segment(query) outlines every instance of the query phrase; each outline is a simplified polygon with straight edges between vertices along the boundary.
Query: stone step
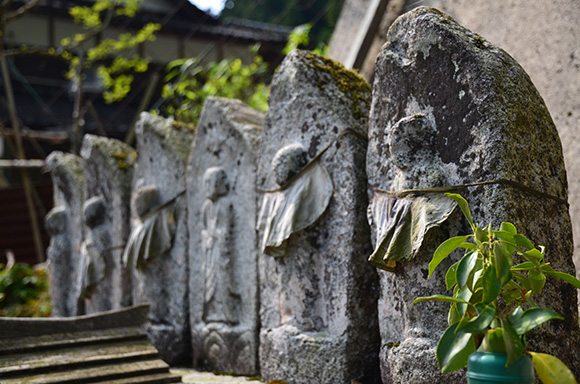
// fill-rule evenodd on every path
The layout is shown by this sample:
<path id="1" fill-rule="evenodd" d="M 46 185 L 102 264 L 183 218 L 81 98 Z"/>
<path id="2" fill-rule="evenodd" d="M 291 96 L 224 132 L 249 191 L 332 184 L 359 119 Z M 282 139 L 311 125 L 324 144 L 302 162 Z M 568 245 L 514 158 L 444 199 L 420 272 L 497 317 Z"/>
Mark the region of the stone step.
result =
<path id="1" fill-rule="evenodd" d="M 118 342 L 104 345 L 98 344 L 90 346 L 75 347 L 41 352 L 19 353 L 0 358 L 0 375 L 4 376 L 41 373 L 52 370 L 68 369 L 81 366 L 96 366 L 120 362 L 150 359 L 158 356 L 157 350 L 146 340 L 128 344 L 124 342 Z"/>
<path id="2" fill-rule="evenodd" d="M 2 379 L 2 384 L 14 384 L 26 382 L 28 384 L 34 384 L 38 383 L 47 384 L 53 383 L 72 384 L 77 384 L 106 382 L 108 383 L 118 380 L 126 380 L 120 382 L 135 383 L 142 382 L 151 383 L 180 382 L 181 378 L 168 372 L 169 366 L 161 360 L 157 359 L 155 360 L 141 361 L 129 363 L 125 363 L 87 368 L 82 367 L 61 372 L 45 373 L 39 375 L 23 376 L 10 379 Z M 154 381 L 151 381 L 152 374 L 158 378 Z M 159 375 L 163 376 L 163 380 L 159 379 Z"/>

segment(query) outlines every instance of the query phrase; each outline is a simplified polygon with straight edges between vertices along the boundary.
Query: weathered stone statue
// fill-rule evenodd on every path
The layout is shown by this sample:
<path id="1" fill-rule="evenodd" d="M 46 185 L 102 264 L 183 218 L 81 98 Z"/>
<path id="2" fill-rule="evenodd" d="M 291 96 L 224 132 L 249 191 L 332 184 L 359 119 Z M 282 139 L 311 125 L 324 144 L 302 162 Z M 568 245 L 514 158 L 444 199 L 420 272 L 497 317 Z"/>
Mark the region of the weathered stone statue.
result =
<path id="1" fill-rule="evenodd" d="M 260 364 L 262 377 L 267 380 L 286 380 L 295 383 L 349 383 L 353 380 L 368 383 L 378 382 L 378 329 L 376 321 L 376 275 L 363 254 L 370 251 L 370 232 L 365 216 L 367 202 L 364 166 L 367 142 L 366 135 L 370 88 L 362 78 L 333 61 L 307 52 L 295 51 L 288 55 L 274 78 L 262 139 L 258 180 L 258 187 L 262 198 L 258 226 L 262 254 L 260 258 L 260 295 L 261 301 Z"/>
<path id="2" fill-rule="evenodd" d="M 68 215 L 64 206 L 56 206 L 45 216 L 45 226 L 48 233 L 51 237 L 49 246 L 47 250 L 47 262 L 50 280 L 51 309 L 53 316 L 59 317 L 64 316 L 71 316 L 74 309 L 68 307 L 73 302 L 66 299 L 70 291 L 70 286 L 62 283 L 72 280 L 68 277 L 72 272 L 70 263 L 72 254 L 69 224 L 68 223 Z"/>
<path id="3" fill-rule="evenodd" d="M 79 283 L 80 298 L 84 300 L 87 313 L 95 313 L 110 310 L 114 308 L 113 297 L 113 287 L 111 279 L 111 275 L 113 264 L 111 257 L 112 253 L 112 244 L 109 229 L 110 224 L 107 215 L 103 199 L 99 196 L 95 196 L 85 202 L 83 210 L 83 215 L 86 228 L 85 236 L 81 250 L 81 273 Z"/>
<path id="4" fill-rule="evenodd" d="M 205 258 L 205 274 L 203 319 L 206 323 L 221 322 L 234 325 L 239 323 L 239 314 L 240 296 L 238 290 L 232 257 L 233 241 L 233 206 L 227 195 L 229 191 L 227 176 L 224 170 L 219 167 L 210 167 L 206 171 L 203 178 L 203 182 L 207 198 L 202 206 L 202 219 L 204 228 L 201 232 L 202 246 Z"/>
<path id="5" fill-rule="evenodd" d="M 197 134 L 192 146 L 187 178 L 187 191 L 190 237 L 190 313 L 194 367 L 207 367 L 215 371 L 252 375 L 259 374 L 258 353 L 259 306 L 257 264 L 258 242 L 255 230 L 256 224 L 258 195 L 256 189 L 257 156 L 260 144 L 260 137 L 263 115 L 237 100 L 218 98 L 209 98 L 204 106 L 197 128 Z"/>
<path id="6" fill-rule="evenodd" d="M 52 316 L 58 317 L 73 316 L 84 314 L 84 303 L 79 301 L 80 293 L 77 282 L 81 271 L 81 255 L 82 229 L 82 205 L 84 201 L 84 191 L 83 160 L 77 156 L 56 151 L 47 156 L 46 162 L 50 170 L 54 189 L 53 193 L 54 207 L 47 215 L 45 219 L 46 228 L 51 238 L 50 244 L 47 250 L 47 259 L 50 282 L 50 291 L 52 310 Z"/>
<path id="7" fill-rule="evenodd" d="M 153 185 L 139 188 L 136 192 L 133 198 L 133 208 L 138 218 L 137 222 L 133 227 L 126 247 L 123 256 L 123 264 L 127 267 L 133 268 L 142 267 L 148 262 L 157 257 L 163 257 L 171 248 L 175 230 L 174 205 L 170 204 L 164 208 L 160 204 L 159 191 L 157 187 Z"/>
<path id="8" fill-rule="evenodd" d="M 136 303 L 148 303 L 150 307 L 148 321 L 146 328 L 150 339 L 159 352 L 162 359 L 173 365 L 182 365 L 191 362 L 191 338 L 188 319 L 189 306 L 187 298 L 189 269 L 188 256 L 187 199 L 184 192 L 186 187 L 186 164 L 194 134 L 191 130 L 173 120 L 142 113 L 136 128 L 136 138 L 139 154 L 136 165 L 132 189 L 132 229 L 124 254 L 123 262 L 131 269 L 133 276 L 133 298 Z"/>
<path id="9" fill-rule="evenodd" d="M 272 171 L 274 172 L 276 184 L 282 189 L 264 193 L 258 225 L 262 236 L 262 252 L 271 256 L 285 256 L 287 241 L 291 234 L 309 227 L 321 216 L 328 206 L 333 190 L 332 181 L 325 167 L 317 161 L 313 162 L 308 168 L 304 169 L 308 161 L 307 151 L 298 143 L 292 143 L 280 149 L 276 154 L 272 163 Z"/>
<path id="10" fill-rule="evenodd" d="M 453 207 L 445 202 L 444 191 L 459 192 L 469 201 L 475 222 L 485 227 L 489 222 L 497 229 L 502 221 L 511 222 L 534 243 L 546 246 L 546 260 L 558 270 L 573 274 L 571 227 L 567 204 L 566 176 L 558 134 L 541 97 L 524 71 L 509 55 L 435 9 L 420 7 L 402 16 L 392 25 L 376 65 L 370 121 L 367 172 L 373 196 L 369 206 L 377 245 L 370 261 L 391 272 L 380 271 L 381 295 L 379 302 L 379 319 L 381 331 L 381 372 L 384 383 L 465 383 L 465 373 L 440 374 L 435 354 L 437 341 L 447 326 L 448 304 L 431 302 L 409 306 L 416 297 L 447 293 L 445 285 L 445 274 L 449 266 L 460 258 L 459 253 L 451 255 L 428 279 L 428 265 L 437 246 L 445 239 L 470 232 L 459 211 L 449 214 Z M 554 354 L 568 364 L 578 377 L 580 366 L 575 345 L 580 338 L 575 288 L 549 278 L 538 305 L 551 308 L 567 317 L 565 322 L 550 322 L 525 338 L 530 350 Z"/>
<path id="11" fill-rule="evenodd" d="M 122 255 L 130 233 L 130 211 L 131 183 L 133 179 L 133 169 L 136 159 L 136 152 L 121 141 L 87 134 L 83 139 L 81 155 L 84 160 L 85 193 L 84 218 L 86 224 L 84 230 L 84 257 L 85 273 L 82 279 L 85 295 L 89 294 L 90 298 L 87 302 L 87 313 L 124 307 L 133 304 L 131 271 L 122 265 Z M 105 276 L 99 284 L 101 273 L 104 269 Z"/>

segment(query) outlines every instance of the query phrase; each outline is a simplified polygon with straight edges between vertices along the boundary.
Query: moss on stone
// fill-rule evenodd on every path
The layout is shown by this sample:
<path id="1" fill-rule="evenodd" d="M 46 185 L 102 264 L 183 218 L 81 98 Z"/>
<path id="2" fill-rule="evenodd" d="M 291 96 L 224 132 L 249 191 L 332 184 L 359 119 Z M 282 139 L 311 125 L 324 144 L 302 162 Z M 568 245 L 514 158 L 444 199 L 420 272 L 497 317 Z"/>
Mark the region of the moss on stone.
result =
<path id="1" fill-rule="evenodd" d="M 368 118 L 369 107 L 371 88 L 370 84 L 359 74 L 356 71 L 347 69 L 340 63 L 328 57 L 320 56 L 308 51 L 297 51 L 305 60 L 306 64 L 309 68 L 327 73 L 332 79 L 337 87 L 351 100 L 351 105 L 353 116 L 357 119 Z M 318 88 L 322 90 L 328 83 L 328 82 L 321 78 L 317 83 Z"/>

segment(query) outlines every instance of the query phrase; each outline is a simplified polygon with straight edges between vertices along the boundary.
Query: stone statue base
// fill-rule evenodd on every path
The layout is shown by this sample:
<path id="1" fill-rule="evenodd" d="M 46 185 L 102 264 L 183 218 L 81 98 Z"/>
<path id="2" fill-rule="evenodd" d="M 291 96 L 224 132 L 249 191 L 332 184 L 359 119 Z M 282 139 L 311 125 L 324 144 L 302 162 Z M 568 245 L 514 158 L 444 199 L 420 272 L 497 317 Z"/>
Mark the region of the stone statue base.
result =
<path id="1" fill-rule="evenodd" d="M 329 383 L 346 383 L 351 381 L 352 377 L 347 377 L 350 370 L 343 368 L 348 366 L 348 354 L 346 342 L 347 338 L 334 335 L 324 332 L 302 332 L 297 328 L 291 325 L 283 325 L 283 326 L 271 329 L 263 329 L 260 333 L 260 358 L 262 375 L 269 378 L 284 380 L 291 378 L 294 384 Z M 293 361 L 300 363 L 291 363 Z"/>
<path id="2" fill-rule="evenodd" d="M 200 324 L 194 329 L 193 336 L 193 340 L 194 362 L 199 366 L 201 359 L 216 372 L 235 372 L 242 375 L 252 375 L 259 371 L 256 365 L 256 356 L 258 352 L 257 340 L 255 339 L 256 331 L 248 327 L 230 325 L 223 323 L 209 323 L 207 324 Z"/>

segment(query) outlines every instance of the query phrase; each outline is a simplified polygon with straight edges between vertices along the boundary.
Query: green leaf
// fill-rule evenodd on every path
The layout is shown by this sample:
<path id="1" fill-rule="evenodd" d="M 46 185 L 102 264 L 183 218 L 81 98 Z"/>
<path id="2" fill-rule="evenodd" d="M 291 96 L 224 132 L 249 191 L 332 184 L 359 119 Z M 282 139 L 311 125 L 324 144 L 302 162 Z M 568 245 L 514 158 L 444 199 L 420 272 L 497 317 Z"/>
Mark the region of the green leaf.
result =
<path id="1" fill-rule="evenodd" d="M 544 308 L 532 308 L 525 311 L 522 311 L 521 307 L 517 307 L 510 316 L 508 320 L 517 334 L 522 336 L 534 328 L 547 321 L 554 319 L 565 319 L 559 314 L 552 310 Z"/>
<path id="2" fill-rule="evenodd" d="M 519 273 L 513 273 L 513 277 L 514 277 L 521 283 L 526 290 L 531 290 L 531 285 L 528 278 L 525 276 Z"/>
<path id="3" fill-rule="evenodd" d="M 485 271 L 483 277 L 483 285 L 484 289 L 483 296 L 483 303 L 490 303 L 496 300 L 501 288 L 501 285 L 496 273 L 496 269 L 492 267 L 488 267 Z"/>
<path id="4" fill-rule="evenodd" d="M 513 237 L 516 244 L 522 247 L 529 249 L 533 249 L 535 248 L 532 242 L 524 236 L 520 234 L 515 234 Z"/>
<path id="5" fill-rule="evenodd" d="M 472 335 L 462 330 L 456 332 L 457 322 L 448 328 L 441 337 L 437 346 L 437 356 L 439 364 L 439 367 L 443 373 L 456 371 L 467 366 L 468 356 L 475 351 L 475 344 Z"/>
<path id="6" fill-rule="evenodd" d="M 472 318 L 463 317 L 457 327 L 457 331 L 462 329 L 466 332 L 471 333 L 481 333 L 489 327 L 495 316 L 496 312 L 495 306 L 482 303 L 478 303 L 474 305 L 478 312 L 478 315 Z"/>
<path id="7" fill-rule="evenodd" d="M 499 230 L 500 231 L 495 231 L 493 232 L 494 236 L 495 236 L 507 242 L 515 244 L 514 235 L 512 232 Z"/>
<path id="8" fill-rule="evenodd" d="M 458 303 L 469 304 L 469 302 L 461 299 L 444 295 L 432 295 L 434 296 L 422 297 L 417 298 L 410 304 L 412 305 L 418 302 L 425 301 L 436 301 L 443 302 Z"/>
<path id="9" fill-rule="evenodd" d="M 533 262 L 537 265 L 541 262 L 544 256 L 542 252 L 535 248 L 523 253 L 523 254 L 529 261 Z"/>
<path id="10" fill-rule="evenodd" d="M 467 310 L 468 306 L 471 306 L 475 311 L 475 307 L 469 302 L 472 296 L 472 292 L 468 289 L 460 290 L 456 285 L 456 289 L 454 291 L 454 297 L 460 301 L 455 303 L 457 310 L 460 315 L 460 318 L 464 316 Z"/>
<path id="11" fill-rule="evenodd" d="M 428 277 L 430 277 L 433 272 L 438 265 L 463 243 L 463 242 L 472 235 L 466 235 L 464 236 L 458 236 L 448 239 L 438 246 L 434 254 L 433 258 L 429 264 L 429 270 Z"/>
<path id="12" fill-rule="evenodd" d="M 476 227 L 475 230 L 475 236 L 476 242 L 482 243 L 486 243 L 490 240 L 488 231 L 481 229 L 478 227 Z"/>
<path id="13" fill-rule="evenodd" d="M 478 350 L 484 352 L 507 353 L 505 344 L 503 336 L 503 328 L 495 328 L 490 330 L 486 333 Z"/>
<path id="14" fill-rule="evenodd" d="M 456 277 L 457 283 L 460 289 L 464 288 L 470 275 L 476 264 L 479 253 L 476 251 L 472 251 L 467 253 L 460 261 L 457 267 Z"/>
<path id="15" fill-rule="evenodd" d="M 472 228 L 472 229 L 475 227 L 471 214 L 468 203 L 462 196 L 458 194 L 446 193 L 446 197 L 447 196 L 455 200 L 462 211 L 467 220 Z"/>
<path id="16" fill-rule="evenodd" d="M 546 281 L 546 277 L 543 272 L 537 268 L 533 269 L 528 272 L 528 279 L 530 283 L 532 291 L 535 293 L 540 293 L 544 286 Z"/>
<path id="17" fill-rule="evenodd" d="M 495 265 L 496 269 L 496 273 L 501 285 L 505 284 L 505 283 L 511 279 L 510 270 L 512 263 L 511 254 L 513 251 L 509 252 L 509 245 L 495 242 L 493 245 L 493 250 L 496 256 Z"/>
<path id="18" fill-rule="evenodd" d="M 464 248 L 468 250 L 474 251 L 478 249 L 478 247 L 474 244 L 469 242 L 465 242 L 459 245 L 460 248 Z"/>
<path id="19" fill-rule="evenodd" d="M 533 269 L 537 266 L 532 262 L 525 262 L 512 267 L 512 271 L 523 271 Z"/>
<path id="20" fill-rule="evenodd" d="M 580 289 L 580 282 L 578 279 L 571 275 L 563 272 L 558 272 L 554 270 L 551 266 L 547 265 L 545 265 L 540 268 L 544 273 L 552 277 L 563 280 L 568 283 L 579 289 Z"/>
<path id="21" fill-rule="evenodd" d="M 506 348 L 506 352 L 508 356 L 506 367 L 512 364 L 519 359 L 522 355 L 524 350 L 524 346 L 522 342 L 520 337 L 508 321 L 502 318 L 500 318 L 501 323 L 503 331 L 503 337 Z"/>
<path id="22" fill-rule="evenodd" d="M 456 262 L 449 268 L 447 272 L 445 277 L 446 285 L 447 290 L 449 290 L 454 286 L 457 284 L 456 272 L 459 262 Z"/>
<path id="23" fill-rule="evenodd" d="M 507 222 L 502 222 L 500 226 L 500 230 L 503 231 L 508 232 L 512 234 L 517 234 L 517 230 L 515 226 L 511 223 Z"/>
<path id="24" fill-rule="evenodd" d="M 560 384 L 564 383 L 569 384 L 578 384 L 573 374 L 565 364 L 561 360 L 554 356 L 546 354 L 533 352 L 527 352 L 531 355 L 535 370 L 543 384 Z"/>

